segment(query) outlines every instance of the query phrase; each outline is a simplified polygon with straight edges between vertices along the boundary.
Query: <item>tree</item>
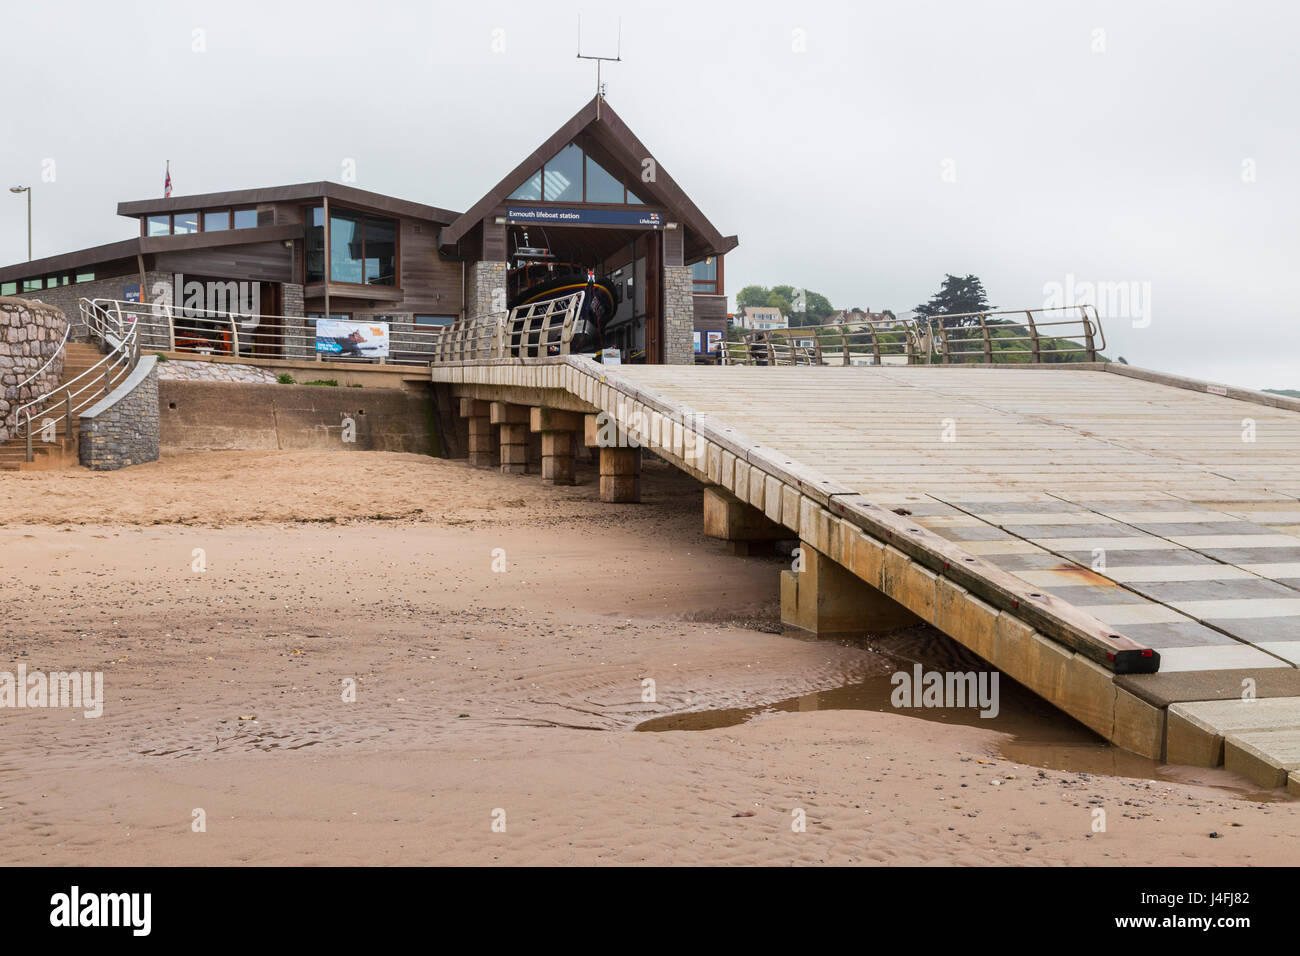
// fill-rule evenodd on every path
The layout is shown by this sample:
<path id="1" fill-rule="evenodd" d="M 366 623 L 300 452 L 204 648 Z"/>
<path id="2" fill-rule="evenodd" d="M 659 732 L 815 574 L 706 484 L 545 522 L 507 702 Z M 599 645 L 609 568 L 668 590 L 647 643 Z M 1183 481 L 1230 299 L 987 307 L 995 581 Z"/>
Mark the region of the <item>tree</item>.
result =
<path id="1" fill-rule="evenodd" d="M 823 324 L 835 310 L 831 303 L 824 295 L 805 289 L 788 285 L 776 285 L 770 288 L 756 285 L 743 287 L 736 295 L 737 310 L 742 310 L 747 307 L 773 307 L 779 309 L 789 320 L 791 326 L 796 327 Z"/>
<path id="2" fill-rule="evenodd" d="M 927 317 L 964 314 L 975 312 L 987 312 L 997 308 L 989 304 L 981 281 L 978 277 L 969 274 L 963 277 L 947 274 L 938 292 L 926 303 L 916 306 L 914 310 L 920 316 Z M 978 324 L 974 319 L 950 320 L 944 319 L 944 327 Z"/>

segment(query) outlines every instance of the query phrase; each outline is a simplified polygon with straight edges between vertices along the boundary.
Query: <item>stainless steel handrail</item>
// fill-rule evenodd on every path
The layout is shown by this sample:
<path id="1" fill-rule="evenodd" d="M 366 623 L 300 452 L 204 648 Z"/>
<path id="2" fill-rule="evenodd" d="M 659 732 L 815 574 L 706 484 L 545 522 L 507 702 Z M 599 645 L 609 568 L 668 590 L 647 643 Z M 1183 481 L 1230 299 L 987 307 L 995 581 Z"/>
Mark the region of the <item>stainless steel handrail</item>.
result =
<path id="1" fill-rule="evenodd" d="M 125 323 L 119 311 L 115 314 L 108 312 L 99 304 L 105 300 L 82 299 L 79 304 L 82 319 L 90 330 L 101 338 L 110 350 L 99 362 L 77 376 L 19 407 L 16 412 L 17 431 L 25 437 L 25 459 L 30 462 L 34 459 L 33 434 L 33 419 L 39 419 L 59 403 L 63 404 L 60 414 L 65 422 L 65 436 L 71 438 L 77 434 L 74 416 L 106 395 L 129 374 L 139 357 L 137 329 L 133 323 Z M 38 426 L 42 430 L 57 426 L 58 419 L 47 418 Z"/>

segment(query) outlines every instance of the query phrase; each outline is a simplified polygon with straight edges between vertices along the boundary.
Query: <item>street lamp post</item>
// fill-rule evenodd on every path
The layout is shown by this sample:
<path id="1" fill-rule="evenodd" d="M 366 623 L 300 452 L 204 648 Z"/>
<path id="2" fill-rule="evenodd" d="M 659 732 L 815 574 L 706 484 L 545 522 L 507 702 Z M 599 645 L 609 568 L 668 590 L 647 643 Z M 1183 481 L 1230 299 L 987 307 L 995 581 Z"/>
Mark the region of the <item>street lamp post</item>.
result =
<path id="1" fill-rule="evenodd" d="M 16 194 L 27 193 L 27 217 L 28 249 L 28 261 L 32 261 L 32 244 L 31 231 L 32 227 L 31 212 L 31 186 L 16 186 L 10 188 L 10 192 Z"/>

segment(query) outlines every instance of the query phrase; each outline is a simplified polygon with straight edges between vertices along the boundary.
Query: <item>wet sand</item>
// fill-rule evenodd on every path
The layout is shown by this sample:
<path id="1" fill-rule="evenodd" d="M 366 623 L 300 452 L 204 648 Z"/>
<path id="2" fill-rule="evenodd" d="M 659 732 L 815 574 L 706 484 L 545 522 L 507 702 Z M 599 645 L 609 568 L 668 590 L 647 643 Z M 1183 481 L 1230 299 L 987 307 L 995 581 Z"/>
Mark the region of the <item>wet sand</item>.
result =
<path id="1" fill-rule="evenodd" d="M 460 463 L 390 453 L 242 453 L 188 455 L 107 475 L 82 472 L 0 475 L 0 670 L 103 670 L 106 704 L 98 720 L 67 709 L 0 709 L 0 832 L 11 864 L 464 863 L 1289 864 L 1300 855 L 1300 802 L 1261 793 L 1227 772 L 1161 767 L 1103 744 L 1075 723 L 1004 680 L 1002 713 L 991 721 L 966 712 L 895 710 L 881 700 L 892 672 L 912 665 L 983 667 L 932 630 L 829 643 L 780 634 L 776 584 L 781 558 L 736 558 L 700 533 L 700 488 L 664 466 L 648 464 L 643 505 L 600 505 L 590 470 L 577 488 L 546 488 L 537 478 L 472 471 Z M 639 723 L 683 720 L 684 729 L 633 733 Z M 203 810 L 206 832 L 191 829 L 195 808 Z M 1105 811 L 1106 831 L 1094 832 L 1095 810 Z M 807 832 L 790 827 L 801 809 Z"/>

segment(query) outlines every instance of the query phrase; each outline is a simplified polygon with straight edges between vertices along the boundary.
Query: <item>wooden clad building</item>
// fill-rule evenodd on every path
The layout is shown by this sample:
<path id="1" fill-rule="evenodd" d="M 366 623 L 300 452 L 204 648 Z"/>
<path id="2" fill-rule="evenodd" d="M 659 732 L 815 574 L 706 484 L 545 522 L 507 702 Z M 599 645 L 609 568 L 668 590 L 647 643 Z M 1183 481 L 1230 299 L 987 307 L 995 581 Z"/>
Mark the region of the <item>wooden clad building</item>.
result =
<path id="1" fill-rule="evenodd" d="M 588 103 L 464 214 L 328 181 L 119 203 L 117 214 L 138 220 L 138 237 L 0 269 L 0 294 L 42 299 L 74 315 L 82 297 L 148 302 L 168 298 L 181 306 L 191 285 L 243 283 L 260 315 L 296 317 L 308 332 L 316 319 L 384 320 L 396 328 L 421 329 L 504 308 L 504 290 L 521 248 L 544 247 L 550 259 L 607 276 L 617 289 L 618 307 L 610 322 L 610 340 L 630 362 L 691 362 L 710 331 L 726 329 L 722 259 L 738 243 L 735 236 L 722 236 L 601 97 Z"/>

